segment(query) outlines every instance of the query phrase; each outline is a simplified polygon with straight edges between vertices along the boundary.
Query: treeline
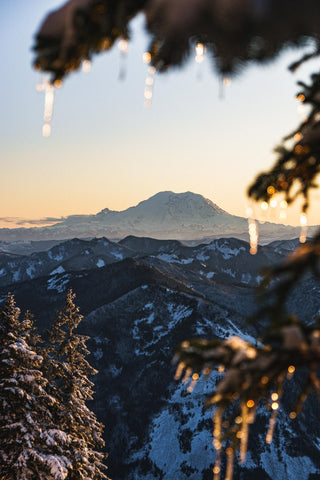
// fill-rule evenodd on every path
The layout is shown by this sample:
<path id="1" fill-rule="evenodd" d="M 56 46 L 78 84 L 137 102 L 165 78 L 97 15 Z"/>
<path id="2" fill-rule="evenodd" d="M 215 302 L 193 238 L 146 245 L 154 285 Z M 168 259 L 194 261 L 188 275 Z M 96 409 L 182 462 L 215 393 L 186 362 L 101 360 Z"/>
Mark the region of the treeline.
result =
<path id="1" fill-rule="evenodd" d="M 87 337 L 76 333 L 76 329 L 82 317 L 74 302 L 75 296 L 71 290 L 67 293 L 63 309 L 57 313 L 48 332 L 48 340 L 45 345 L 35 327 L 32 315 L 27 311 L 22 319 L 13 296 L 8 294 L 4 307 L 0 313 L 0 479 L 7 480 L 96 480 L 108 479 L 104 462 L 106 455 L 102 451 L 104 444 L 102 437 L 103 426 L 86 404 L 93 396 L 93 383 L 87 378 L 97 373 L 85 359 L 89 352 L 86 346 Z"/>

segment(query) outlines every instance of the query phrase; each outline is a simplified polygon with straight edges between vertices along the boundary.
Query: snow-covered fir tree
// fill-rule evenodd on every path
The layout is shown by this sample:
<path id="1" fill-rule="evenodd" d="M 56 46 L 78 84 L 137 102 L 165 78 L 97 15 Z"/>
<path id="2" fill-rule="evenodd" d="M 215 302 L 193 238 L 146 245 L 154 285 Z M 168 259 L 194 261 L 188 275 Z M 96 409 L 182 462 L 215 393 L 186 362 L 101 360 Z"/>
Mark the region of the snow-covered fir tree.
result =
<path id="1" fill-rule="evenodd" d="M 7 480 L 63 480 L 67 478 L 68 472 L 71 467 L 68 450 L 69 441 L 68 436 L 53 423 L 51 409 L 56 402 L 55 398 L 46 392 L 47 381 L 41 371 L 42 358 L 29 346 L 27 341 L 32 336 L 33 328 L 33 322 L 31 316 L 27 315 L 23 322 L 19 321 L 20 311 L 16 306 L 13 295 L 9 294 L 4 307 L 0 314 L 0 478 Z"/>
<path id="2" fill-rule="evenodd" d="M 74 332 L 82 318 L 79 312 L 79 308 L 75 306 L 74 301 L 75 295 L 70 289 L 66 296 L 64 308 L 57 315 L 49 332 L 50 344 L 48 348 L 46 364 L 48 369 L 48 374 L 52 390 L 59 398 L 59 408 L 56 413 L 58 423 L 71 440 L 70 448 L 72 467 L 68 480 L 100 480 L 108 478 L 104 472 L 106 468 L 103 462 L 105 455 L 99 450 L 105 445 L 102 437 L 103 425 L 97 421 L 95 414 L 87 407 L 86 402 L 92 399 L 93 391 L 93 384 L 88 377 L 97 373 L 85 358 L 89 353 L 85 341 L 89 338 Z"/>

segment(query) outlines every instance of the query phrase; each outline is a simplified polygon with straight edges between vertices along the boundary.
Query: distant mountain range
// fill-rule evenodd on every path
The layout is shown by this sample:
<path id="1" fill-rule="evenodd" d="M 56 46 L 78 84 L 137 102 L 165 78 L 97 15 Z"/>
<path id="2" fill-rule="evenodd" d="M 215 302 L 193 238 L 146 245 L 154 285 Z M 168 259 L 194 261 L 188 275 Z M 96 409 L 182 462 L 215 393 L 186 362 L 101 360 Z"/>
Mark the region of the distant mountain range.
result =
<path id="1" fill-rule="evenodd" d="M 176 239 L 186 241 L 203 241 L 210 242 L 213 238 L 232 237 L 248 240 L 247 223 L 246 218 L 231 215 L 209 200 L 200 195 L 191 192 L 177 193 L 165 191 L 159 193 L 140 203 L 123 211 L 112 211 L 106 208 L 94 215 L 73 215 L 60 222 L 50 226 L 42 227 L 20 228 L 9 229 L 5 228 L 0 229 L 0 241 L 4 242 L 58 240 L 65 240 L 73 238 L 89 238 L 105 236 L 113 240 L 118 240 L 129 235 L 146 236 L 161 239 Z M 278 239 L 289 239 L 299 236 L 299 228 L 270 223 L 265 223 L 259 227 L 261 242 L 266 243 Z"/>

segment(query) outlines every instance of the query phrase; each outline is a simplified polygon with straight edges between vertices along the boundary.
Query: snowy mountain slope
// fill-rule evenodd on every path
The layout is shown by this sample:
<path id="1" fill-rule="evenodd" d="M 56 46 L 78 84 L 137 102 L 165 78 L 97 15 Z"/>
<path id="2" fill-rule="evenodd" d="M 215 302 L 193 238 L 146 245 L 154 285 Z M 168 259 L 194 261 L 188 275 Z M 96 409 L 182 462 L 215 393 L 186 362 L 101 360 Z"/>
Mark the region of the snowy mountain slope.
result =
<path id="1" fill-rule="evenodd" d="M 192 394 L 186 393 L 186 387 L 173 381 L 174 369 L 170 362 L 176 345 L 183 340 L 194 337 L 228 337 L 234 333 L 252 342 L 260 325 L 248 327 L 245 319 L 255 307 L 254 286 L 258 283 L 260 269 L 284 257 L 269 246 L 261 248 L 256 256 L 249 255 L 248 244 L 236 239 L 218 239 L 207 245 L 189 247 L 177 242 L 132 237 L 117 244 L 104 239 L 88 241 L 74 240 L 55 247 L 45 253 L 45 257 L 32 255 L 14 259 L 21 262 L 25 273 L 38 258 L 48 261 L 46 274 L 34 267 L 33 278 L 12 281 L 12 275 L 0 288 L 0 300 L 4 299 L 8 290 L 12 291 L 21 310 L 31 309 L 43 330 L 47 328 L 54 311 L 62 305 L 65 291 L 71 286 L 77 295 L 77 303 L 85 317 L 80 325 L 81 332 L 90 336 L 91 361 L 100 372 L 95 379 L 96 395 L 92 407 L 106 426 L 105 436 L 108 453 L 109 477 L 120 480 L 212 480 L 213 451 L 211 412 L 203 409 L 203 395 L 214 386 L 217 376 L 213 375 L 208 383 L 201 380 Z M 320 446 L 319 411 L 317 400 L 313 399 L 305 407 L 302 419 L 292 421 L 280 412 L 273 443 L 270 447 L 265 444 L 267 417 L 262 410 L 250 438 L 251 452 L 245 465 L 235 471 L 234 480 L 287 480 L 320 478 L 319 450 Z M 311 319 L 320 310 L 320 285 L 313 278 L 306 278 L 292 300 L 291 306 L 299 316 Z M 291 395 L 286 401 L 291 402 L 296 392 L 292 382 Z M 105 265 L 99 264 L 99 259 L 105 261 Z"/>
<path id="2" fill-rule="evenodd" d="M 201 195 L 190 192 L 178 193 L 166 191 L 160 192 L 135 206 L 122 211 L 112 211 L 106 208 L 95 215 L 73 215 L 49 227 L 6 229 L 0 229 L 0 241 L 18 241 L 66 239 L 75 237 L 84 238 L 106 236 L 111 239 L 120 239 L 129 235 L 153 237 L 163 239 L 197 240 L 205 238 L 211 239 L 215 237 L 233 236 L 247 239 L 247 219 L 231 215 Z M 299 233 L 297 228 L 269 223 L 259 226 L 262 237 L 273 239 L 298 237 Z"/>

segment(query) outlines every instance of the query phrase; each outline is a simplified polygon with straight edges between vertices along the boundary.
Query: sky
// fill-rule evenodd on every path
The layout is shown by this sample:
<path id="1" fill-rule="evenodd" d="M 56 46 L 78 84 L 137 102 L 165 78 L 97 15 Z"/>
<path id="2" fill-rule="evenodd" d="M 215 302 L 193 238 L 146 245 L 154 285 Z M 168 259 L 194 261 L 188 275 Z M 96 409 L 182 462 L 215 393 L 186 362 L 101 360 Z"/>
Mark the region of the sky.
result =
<path id="1" fill-rule="evenodd" d="M 250 66 L 221 91 L 221 82 L 208 58 L 200 66 L 192 59 L 184 67 L 156 76 L 151 108 L 145 108 L 143 94 L 147 68 L 141 57 L 148 45 L 143 16 L 133 20 L 132 38 L 125 64 L 125 80 L 118 80 L 122 57 L 116 45 L 111 51 L 94 57 L 90 73 L 74 73 L 65 80 L 62 88 L 56 91 L 51 138 L 42 138 L 44 95 L 36 91 L 36 85 L 42 78 L 32 68 L 34 35 L 47 12 L 61 5 L 58 0 L 12 0 L 0 4 L 1 59 L 0 122 L 1 187 L 0 192 L 0 226 L 14 227 L 16 217 L 31 220 L 65 217 L 72 214 L 94 214 L 105 208 L 123 210 L 161 191 L 170 190 L 177 192 L 190 191 L 201 194 L 232 214 L 245 216 L 246 190 L 257 173 L 270 167 L 275 160 L 273 149 L 301 120 L 295 99 L 297 79 L 307 79 L 314 65 L 310 64 L 293 75 L 286 69 L 290 63 L 300 57 L 300 51 L 286 51 L 274 62 L 266 66 Z M 309 224 L 319 224 L 320 195 L 316 191 L 309 217 Z M 287 223 L 299 224 L 299 211 L 297 207 L 290 210 Z M 271 220 L 279 220 L 275 211 Z"/>

